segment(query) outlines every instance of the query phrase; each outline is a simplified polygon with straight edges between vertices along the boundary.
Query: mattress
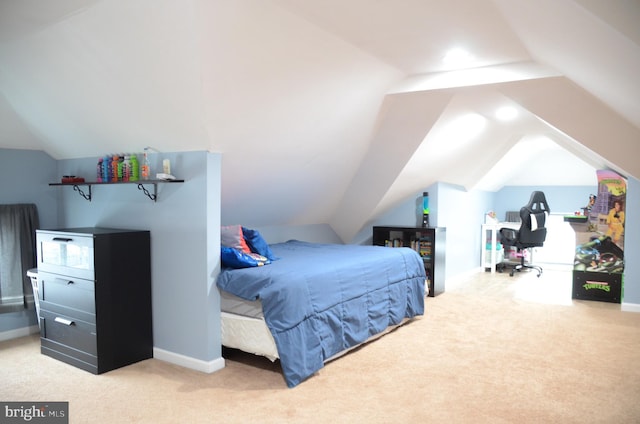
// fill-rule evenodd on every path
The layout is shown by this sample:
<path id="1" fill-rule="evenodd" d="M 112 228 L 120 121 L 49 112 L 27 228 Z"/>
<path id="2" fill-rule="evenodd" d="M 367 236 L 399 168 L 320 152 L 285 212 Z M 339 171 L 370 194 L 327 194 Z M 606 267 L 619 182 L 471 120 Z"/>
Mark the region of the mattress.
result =
<path id="1" fill-rule="evenodd" d="M 221 307 L 221 311 L 244 317 L 263 319 L 264 317 L 262 308 L 262 304 L 260 300 L 251 301 L 243 299 L 220 289 Z"/>

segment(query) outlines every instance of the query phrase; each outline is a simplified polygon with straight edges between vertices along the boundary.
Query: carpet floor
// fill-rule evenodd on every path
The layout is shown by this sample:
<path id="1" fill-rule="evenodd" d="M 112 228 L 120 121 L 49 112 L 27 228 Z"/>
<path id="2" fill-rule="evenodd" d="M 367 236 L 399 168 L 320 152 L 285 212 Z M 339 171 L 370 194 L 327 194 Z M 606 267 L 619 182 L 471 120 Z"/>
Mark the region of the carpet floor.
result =
<path id="1" fill-rule="evenodd" d="M 69 423 L 344 423 L 639 423 L 640 415 L 640 314 L 620 311 L 620 305 L 601 302 L 575 301 L 570 300 L 570 273 L 565 269 L 546 269 L 541 278 L 525 272 L 509 278 L 508 274 L 475 273 L 448 285 L 446 292 L 434 298 L 427 298 L 425 315 L 327 364 L 322 370 L 295 388 L 287 389 L 278 364 L 233 350 L 224 350 L 226 368 L 210 375 L 152 359 L 96 376 L 40 354 L 37 334 L 0 343 L 0 401 L 69 401 Z"/>

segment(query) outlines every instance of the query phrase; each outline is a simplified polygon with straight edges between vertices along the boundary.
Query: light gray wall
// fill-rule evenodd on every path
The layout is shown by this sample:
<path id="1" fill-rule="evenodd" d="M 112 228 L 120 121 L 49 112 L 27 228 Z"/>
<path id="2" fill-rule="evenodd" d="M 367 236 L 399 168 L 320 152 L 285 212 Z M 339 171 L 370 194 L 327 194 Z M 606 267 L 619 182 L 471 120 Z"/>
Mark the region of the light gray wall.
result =
<path id="1" fill-rule="evenodd" d="M 154 346 L 176 354 L 207 361 L 221 357 L 219 303 L 219 295 L 214 283 L 219 270 L 220 182 L 221 155 L 204 152 L 170 153 L 153 156 L 154 165 L 158 165 L 162 158 L 170 158 L 174 175 L 186 181 L 182 184 L 162 184 L 158 186 L 158 200 L 154 203 L 132 184 L 92 186 L 92 202 L 84 199 L 70 187 L 50 187 L 49 183 L 59 181 L 62 175 L 75 175 L 84 177 L 88 181 L 94 181 L 97 158 L 88 158 L 58 161 L 40 151 L 0 149 L 0 179 L 11 182 L 0 187 L 0 203 L 37 203 L 42 228 L 101 226 L 143 229 L 151 231 Z M 35 310 L 0 315 L 0 332 L 37 325 Z"/>
<path id="2" fill-rule="evenodd" d="M 48 155 L 41 151 L 14 149 L 0 149 L 0 197 L 0 203 L 4 204 L 27 203 L 34 203 L 37 207 L 41 227 L 56 225 L 58 219 L 56 193 L 47 185 L 56 179 L 56 161 Z M 35 309 L 30 309 L 24 311 L 4 314 L 0 315 L 0 332 L 8 331 L 37 325 L 37 320 Z"/>
<path id="3" fill-rule="evenodd" d="M 421 192 L 403 202 L 368 224 L 355 238 L 354 242 L 358 244 L 372 244 L 372 227 L 378 225 L 396 225 L 412 227 L 422 225 L 422 193 L 428 191 L 430 212 L 429 223 L 431 227 L 446 227 L 446 264 L 445 271 L 446 279 L 478 267 L 480 260 L 480 240 L 481 234 L 480 227 L 485 211 L 491 208 L 493 201 L 493 193 L 480 191 L 473 191 L 469 192 L 459 186 L 443 183 L 436 183 L 426 188 Z"/>
<path id="4" fill-rule="evenodd" d="M 480 247 L 482 243 L 481 225 L 483 222 L 485 213 L 492 208 L 494 193 L 482 191 L 466 191 L 463 187 L 439 182 L 437 186 L 437 206 L 435 226 L 447 228 L 446 279 L 479 267 L 481 255 Z"/>
<path id="5" fill-rule="evenodd" d="M 215 282 L 219 267 L 219 250 L 221 155 L 204 152 L 169 153 L 162 156 L 171 159 L 173 174 L 186 180 L 184 184 L 166 184 L 158 186 L 158 201 L 154 203 L 133 185 L 105 185 L 93 187 L 93 199 L 89 203 L 68 187 L 49 187 L 49 182 L 58 181 L 61 175 L 74 174 L 93 180 L 97 159 L 91 158 L 57 161 L 40 151 L 0 149 L 0 177 L 12 184 L 1 184 L 0 203 L 30 202 L 38 205 L 42 228 L 89 226 L 105 226 L 147 229 L 151 230 L 154 325 L 154 346 L 168 351 L 206 361 L 221 357 L 219 312 L 219 297 Z M 447 279 L 477 267 L 480 259 L 480 228 L 487 210 L 516 210 L 529 199 L 533 187 L 507 187 L 496 193 L 476 191 L 468 192 L 461 187 L 443 183 L 438 183 L 424 189 L 430 193 L 431 225 L 447 228 Z M 628 181 L 625 251 L 625 304 L 640 305 L 640 181 L 630 177 Z M 358 244 L 370 244 L 372 225 L 395 225 L 420 226 L 421 191 L 365 227 L 353 240 Z M 339 242 L 339 238 L 327 224 L 300 226 L 256 227 L 271 244 L 293 238 L 316 242 Z M 553 211 L 567 208 L 570 212 L 586 202 L 592 187 L 543 187 Z M 21 313 L 0 315 L 0 332 L 36 324 L 34 310 Z M 241 224 L 251 227 L 251 222 Z"/>
<path id="6" fill-rule="evenodd" d="M 152 201 L 134 184 L 93 186 L 91 203 L 84 199 L 70 187 L 55 187 L 59 196 L 60 218 L 57 227 L 73 227 L 96 226 L 151 230 L 152 292 L 154 347 L 173 353 L 205 361 L 221 358 L 219 303 L 219 294 L 215 286 L 216 271 L 219 267 L 220 183 L 220 155 L 203 152 L 181 152 L 157 155 L 156 161 L 166 158 L 171 160 L 173 175 L 186 181 L 181 184 L 159 184 L 157 202 Z M 96 157 L 58 161 L 58 175 L 77 175 L 95 181 Z"/>
<path id="7" fill-rule="evenodd" d="M 597 194 L 597 185 L 592 186 L 508 186 L 495 193 L 494 206 L 497 217 L 500 221 L 504 221 L 506 211 L 519 211 L 521 207 L 528 202 L 533 191 L 543 191 L 552 213 L 574 213 L 587 205 L 590 194 Z"/>
<path id="8" fill-rule="evenodd" d="M 637 179 L 630 176 L 627 180 L 626 215 L 624 249 L 625 260 L 624 283 L 624 294 L 623 303 L 635 305 L 640 309 L 640 221 L 640 187 Z M 533 190 L 540 190 L 544 191 L 552 213 L 557 212 L 574 212 L 587 205 L 589 194 L 597 194 L 597 186 L 551 187 L 512 186 L 504 188 L 496 193 L 496 211 L 517 210 L 528 201 Z"/>
<path id="9" fill-rule="evenodd" d="M 58 218 L 56 206 L 57 198 L 55 191 L 50 188 L 48 184 L 55 181 L 57 177 L 57 161 L 42 151 L 34 150 L 6 149 L 0 149 L 0 178 L 2 182 L 0 186 L 0 203 L 4 204 L 25 203 L 36 203 L 41 226 L 55 225 Z"/>
<path id="10" fill-rule="evenodd" d="M 624 242 L 625 262 L 623 304 L 635 305 L 633 309 L 640 313 L 640 180 L 630 177 L 627 180 L 627 190 L 625 214 L 625 238 Z"/>
<path id="11" fill-rule="evenodd" d="M 429 192 L 429 205 L 431 210 L 430 221 L 430 226 L 436 226 L 438 205 L 438 183 L 428 187 L 422 192 L 405 200 L 375 219 L 367 223 L 362 230 L 358 232 L 351 243 L 370 245 L 372 242 L 372 230 L 373 226 L 396 226 L 417 227 L 422 226 L 422 193 Z"/>
<path id="12" fill-rule="evenodd" d="M 329 224 L 318 224 L 314 225 L 286 226 L 277 226 L 255 227 L 254 229 L 258 230 L 267 242 L 271 244 L 285 242 L 293 239 L 303 241 L 318 243 L 331 243 L 342 244 L 341 240 Z M 243 226 L 252 228 L 250 224 Z"/>
<path id="13" fill-rule="evenodd" d="M 548 186 L 540 187 L 518 186 L 508 186 L 497 192 L 467 191 L 461 187 L 444 183 L 437 183 L 423 190 L 429 192 L 431 213 L 429 225 L 446 228 L 447 238 L 446 279 L 479 267 L 481 252 L 481 225 L 484 220 L 484 214 L 490 210 L 496 211 L 500 220 L 504 220 L 504 215 L 507 210 L 517 210 L 529 200 L 532 190 L 543 190 L 553 212 L 573 212 L 586 205 L 590 194 L 596 191 L 597 187 L 579 186 Z M 640 182 L 631 176 L 628 180 L 625 235 L 625 262 L 623 307 L 640 311 Z M 420 214 L 422 193 L 416 193 L 415 197 L 406 200 L 365 227 L 356 237 L 356 242 L 360 244 L 370 244 L 373 225 L 389 225 L 420 226 L 419 216 Z"/>

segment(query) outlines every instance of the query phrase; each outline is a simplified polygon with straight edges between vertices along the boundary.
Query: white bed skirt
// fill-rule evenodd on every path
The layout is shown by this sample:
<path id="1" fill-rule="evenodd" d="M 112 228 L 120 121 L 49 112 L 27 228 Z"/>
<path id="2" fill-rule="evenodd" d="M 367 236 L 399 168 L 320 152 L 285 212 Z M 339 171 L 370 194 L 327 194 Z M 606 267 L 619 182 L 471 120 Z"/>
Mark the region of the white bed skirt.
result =
<path id="1" fill-rule="evenodd" d="M 249 317 L 226 312 L 221 312 L 221 333 L 223 346 L 266 357 L 272 361 L 274 361 L 279 358 L 277 349 L 273 337 L 264 320 L 264 319 Z M 390 326 L 385 330 L 369 338 L 363 343 L 367 343 L 380 337 L 386 334 L 409 321 L 406 317 L 400 324 L 396 325 Z M 337 358 L 356 348 L 361 345 L 357 345 L 338 353 L 325 361 L 327 362 Z"/>

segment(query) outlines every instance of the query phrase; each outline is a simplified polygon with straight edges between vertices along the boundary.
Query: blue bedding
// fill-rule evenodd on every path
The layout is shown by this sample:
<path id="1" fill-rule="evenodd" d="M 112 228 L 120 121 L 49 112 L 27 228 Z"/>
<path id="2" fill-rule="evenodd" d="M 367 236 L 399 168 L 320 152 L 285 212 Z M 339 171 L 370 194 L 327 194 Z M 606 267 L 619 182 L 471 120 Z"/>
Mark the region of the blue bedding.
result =
<path id="1" fill-rule="evenodd" d="M 265 320 L 275 340 L 285 380 L 289 387 L 294 387 L 323 367 L 325 360 L 344 350 L 357 345 L 390 326 L 398 324 L 405 318 L 424 314 L 425 274 L 422 258 L 410 248 L 391 248 L 376 246 L 320 244 L 295 241 L 270 245 L 273 253 L 279 259 L 266 266 L 238 269 L 224 269 L 216 282 L 219 288 L 246 300 L 261 300 Z"/>

